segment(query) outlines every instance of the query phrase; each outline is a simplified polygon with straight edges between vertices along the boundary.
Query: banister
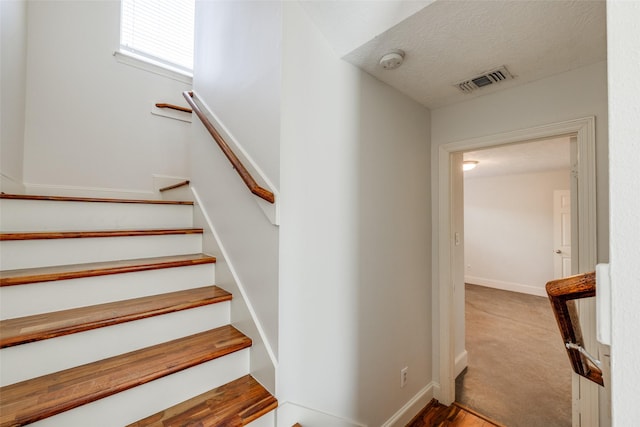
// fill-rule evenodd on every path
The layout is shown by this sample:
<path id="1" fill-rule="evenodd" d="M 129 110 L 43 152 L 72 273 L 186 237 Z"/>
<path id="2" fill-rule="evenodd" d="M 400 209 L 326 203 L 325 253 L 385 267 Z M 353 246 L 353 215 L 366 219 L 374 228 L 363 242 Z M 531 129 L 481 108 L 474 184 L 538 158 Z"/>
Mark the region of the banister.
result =
<path id="1" fill-rule="evenodd" d="M 560 332 L 574 372 L 604 387 L 600 362 L 588 353 L 585 348 L 575 301 L 583 298 L 594 297 L 596 293 L 595 272 L 576 275 L 561 279 L 551 281 L 546 284 L 546 289 Z"/>
<path id="2" fill-rule="evenodd" d="M 165 108 L 190 113 L 192 113 L 192 109 L 189 108 L 176 105 L 167 103 L 157 103 L 154 105 L 158 108 Z"/>
<path id="3" fill-rule="evenodd" d="M 183 95 L 195 113 L 223 152 L 246 185 L 253 194 L 263 199 L 272 204 L 275 202 L 275 197 L 272 192 L 258 185 L 257 183 L 223 138 L 203 112 L 194 101 L 192 91 L 184 91 Z"/>

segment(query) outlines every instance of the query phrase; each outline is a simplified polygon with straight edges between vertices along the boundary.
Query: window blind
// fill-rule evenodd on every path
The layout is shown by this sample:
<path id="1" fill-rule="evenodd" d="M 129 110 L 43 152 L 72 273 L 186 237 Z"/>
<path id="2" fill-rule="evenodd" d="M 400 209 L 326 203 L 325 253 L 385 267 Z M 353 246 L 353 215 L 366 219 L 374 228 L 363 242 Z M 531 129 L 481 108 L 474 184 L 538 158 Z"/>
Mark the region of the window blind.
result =
<path id="1" fill-rule="evenodd" d="M 121 24 L 120 49 L 149 59 L 158 63 L 172 67 L 190 74 L 193 68 L 194 16 L 195 0 L 121 0 Z"/>

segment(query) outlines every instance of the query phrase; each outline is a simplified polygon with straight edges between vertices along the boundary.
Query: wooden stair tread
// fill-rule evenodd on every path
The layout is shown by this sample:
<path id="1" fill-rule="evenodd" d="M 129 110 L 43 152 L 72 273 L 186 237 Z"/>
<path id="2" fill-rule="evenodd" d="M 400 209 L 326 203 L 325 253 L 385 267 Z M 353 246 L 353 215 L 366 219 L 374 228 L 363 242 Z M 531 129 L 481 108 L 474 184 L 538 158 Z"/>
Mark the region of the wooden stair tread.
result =
<path id="1" fill-rule="evenodd" d="M 0 271 L 0 286 L 8 286 L 42 282 L 72 279 L 105 275 L 126 273 L 203 264 L 215 263 L 217 258 L 204 254 L 191 254 L 187 255 L 168 256 L 138 259 L 113 261 L 59 266 Z"/>
<path id="2" fill-rule="evenodd" d="M 0 427 L 5 427 L 28 424 L 151 381 L 251 346 L 251 340 L 232 326 L 224 326 L 218 328 L 150 347 L 10 385 L 0 388 Z"/>
<path id="3" fill-rule="evenodd" d="M 12 346 L 56 337 L 126 322 L 216 303 L 231 300 L 231 294 L 215 286 L 204 287 L 108 303 L 28 316 L 0 321 L 0 348 Z"/>
<path id="4" fill-rule="evenodd" d="M 21 194 L 8 194 L 2 193 L 0 195 L 0 199 L 34 200 L 49 201 L 87 202 L 108 203 L 148 204 L 180 205 L 193 205 L 193 201 L 176 201 L 158 200 L 136 199 L 126 199 L 104 198 L 78 197 L 56 196 L 23 195 Z"/>
<path id="5" fill-rule="evenodd" d="M 62 231 L 40 232 L 22 232 L 0 233 L 0 241 L 23 240 L 63 239 L 74 238 L 92 238 L 115 237 L 149 236 L 164 235 L 175 235 L 198 234 L 203 234 L 203 228 L 177 228 L 175 229 L 149 229 L 127 230 L 113 230 L 91 231 Z"/>
<path id="6" fill-rule="evenodd" d="M 131 424 L 126 427 L 159 427 L 196 425 L 204 427 L 225 426 L 243 426 L 256 419 L 277 407 L 277 400 L 249 374 L 240 378 L 155 414 Z"/>

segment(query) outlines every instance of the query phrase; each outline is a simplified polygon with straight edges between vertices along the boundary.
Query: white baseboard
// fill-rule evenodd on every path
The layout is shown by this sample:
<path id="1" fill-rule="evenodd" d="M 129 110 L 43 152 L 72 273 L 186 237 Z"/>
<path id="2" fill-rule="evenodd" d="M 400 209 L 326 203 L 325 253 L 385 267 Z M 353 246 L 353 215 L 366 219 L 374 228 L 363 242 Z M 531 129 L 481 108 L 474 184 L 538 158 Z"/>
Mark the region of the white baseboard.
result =
<path id="1" fill-rule="evenodd" d="M 151 114 L 157 116 L 171 119 L 184 122 L 191 123 L 192 121 L 191 113 L 184 112 L 176 110 L 165 108 L 159 108 L 154 105 L 151 109 Z"/>
<path id="2" fill-rule="evenodd" d="M 431 382 L 421 390 L 397 412 L 382 425 L 382 427 L 405 427 L 434 397 L 435 387 L 435 383 Z"/>
<path id="3" fill-rule="evenodd" d="M 26 194 L 36 195 L 51 196 L 85 197 L 106 198 L 148 199 L 153 200 L 160 198 L 159 194 L 151 191 L 132 190 L 128 189 L 106 188 L 92 187 L 70 186 L 24 183 Z"/>
<path id="4" fill-rule="evenodd" d="M 366 425 L 342 418 L 290 402 L 286 402 L 279 405 L 277 412 L 277 427 L 290 427 L 296 423 L 300 423 L 303 427 L 367 427 Z"/>
<path id="5" fill-rule="evenodd" d="M 158 189 L 187 180 L 189 178 L 182 177 L 159 175 L 152 175 L 153 189 L 148 191 L 127 189 L 96 187 L 57 185 L 30 183 L 19 184 L 10 178 L 2 174 L 2 191 L 8 193 L 16 193 L 20 194 L 24 193 L 33 195 L 54 196 L 83 197 L 108 198 L 145 199 L 154 200 L 161 199 L 161 194 Z M 176 198 L 175 191 L 171 197 Z"/>
<path id="6" fill-rule="evenodd" d="M 456 356 L 455 360 L 454 371 L 454 376 L 457 377 L 468 365 L 468 352 L 465 350 L 460 353 L 460 354 Z"/>
<path id="7" fill-rule="evenodd" d="M 25 194 L 25 186 L 20 182 L 16 179 L 10 176 L 0 172 L 0 190 L 5 193 L 10 194 Z"/>
<path id="8" fill-rule="evenodd" d="M 351 420 L 329 414 L 310 408 L 290 402 L 285 402 L 280 404 L 277 410 L 277 427 L 290 427 L 296 423 L 300 423 L 303 427 L 367 427 L 364 424 Z M 393 415 L 387 421 L 383 423 L 381 427 L 404 427 L 433 399 L 439 388 L 438 384 L 431 382 L 422 389 Z"/>
<path id="9" fill-rule="evenodd" d="M 471 276 L 465 276 L 465 283 L 483 286 L 498 289 L 527 294 L 538 296 L 547 297 L 547 295 L 543 283 L 540 287 L 516 283 Z"/>

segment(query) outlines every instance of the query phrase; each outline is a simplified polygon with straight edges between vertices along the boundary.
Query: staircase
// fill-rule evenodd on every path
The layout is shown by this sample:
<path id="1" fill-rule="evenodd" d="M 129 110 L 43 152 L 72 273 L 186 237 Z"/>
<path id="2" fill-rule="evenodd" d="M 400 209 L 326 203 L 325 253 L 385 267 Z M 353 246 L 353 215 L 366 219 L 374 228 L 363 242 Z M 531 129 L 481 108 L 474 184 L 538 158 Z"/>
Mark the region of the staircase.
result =
<path id="1" fill-rule="evenodd" d="M 0 427 L 26 425 L 71 427 L 76 426 L 273 426 L 277 400 L 248 373 L 251 339 L 230 325 L 231 294 L 214 285 L 216 258 L 201 253 L 203 230 L 193 227 L 193 202 L 181 202 L 29 196 L 1 194 L 0 207 Z"/>

